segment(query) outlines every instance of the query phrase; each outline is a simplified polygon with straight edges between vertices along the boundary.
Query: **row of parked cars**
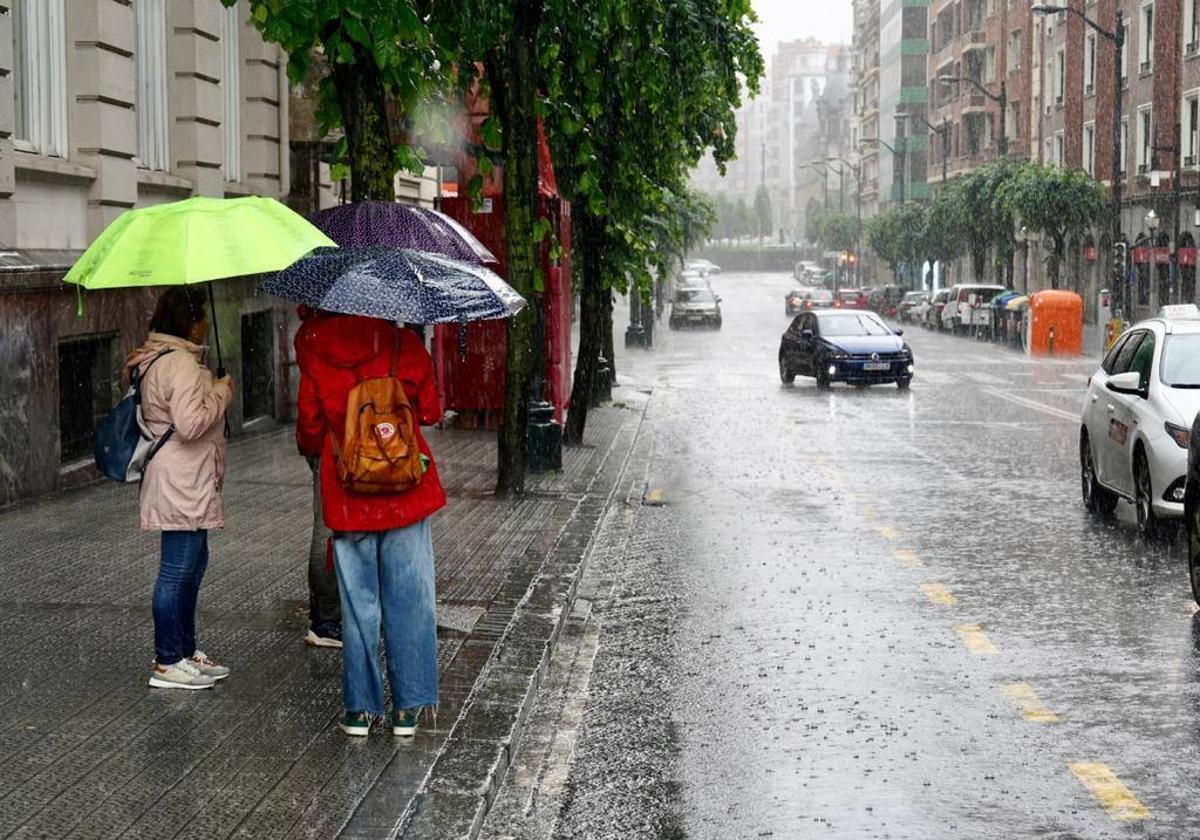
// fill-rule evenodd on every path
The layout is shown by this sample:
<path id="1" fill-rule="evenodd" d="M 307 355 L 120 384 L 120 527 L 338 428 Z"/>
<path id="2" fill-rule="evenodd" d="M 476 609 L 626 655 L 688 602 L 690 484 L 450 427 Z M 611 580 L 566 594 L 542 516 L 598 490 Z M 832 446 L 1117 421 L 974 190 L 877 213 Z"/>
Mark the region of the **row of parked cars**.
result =
<path id="1" fill-rule="evenodd" d="M 720 297 L 715 294 L 708 279 L 710 275 L 721 272 L 719 266 L 707 260 L 689 260 L 675 280 L 668 323 L 670 329 L 706 327 L 719 330 L 722 325 L 722 316 L 720 308 Z"/>
<path id="2" fill-rule="evenodd" d="M 918 324 L 930 330 L 943 330 L 963 334 L 971 333 L 978 328 L 991 325 L 991 304 L 993 299 L 1007 291 L 1004 286 L 981 284 L 959 284 L 934 292 L 915 291 L 906 293 L 897 308 L 897 316 L 902 322 Z"/>

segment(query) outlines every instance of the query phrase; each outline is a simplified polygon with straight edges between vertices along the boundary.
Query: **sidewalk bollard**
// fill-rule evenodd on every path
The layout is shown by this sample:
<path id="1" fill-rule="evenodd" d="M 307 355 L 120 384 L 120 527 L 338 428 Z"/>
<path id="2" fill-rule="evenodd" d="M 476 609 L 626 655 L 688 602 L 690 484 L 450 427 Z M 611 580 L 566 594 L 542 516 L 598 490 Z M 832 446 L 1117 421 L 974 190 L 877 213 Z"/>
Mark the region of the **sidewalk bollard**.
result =
<path id="1" fill-rule="evenodd" d="M 562 427 L 553 420 L 554 406 L 548 402 L 532 402 L 529 409 L 528 442 L 528 468 L 531 473 L 541 473 L 551 470 L 562 470 Z"/>
<path id="2" fill-rule="evenodd" d="M 1054 342 L 1055 334 L 1053 325 L 1049 325 L 1048 346 L 1048 353 L 1052 358 L 1054 355 Z"/>
<path id="3" fill-rule="evenodd" d="M 612 397 L 612 385 L 611 368 L 609 362 L 605 357 L 601 356 L 598 360 L 597 370 L 595 384 L 595 390 L 594 399 L 598 402 L 609 401 Z"/>

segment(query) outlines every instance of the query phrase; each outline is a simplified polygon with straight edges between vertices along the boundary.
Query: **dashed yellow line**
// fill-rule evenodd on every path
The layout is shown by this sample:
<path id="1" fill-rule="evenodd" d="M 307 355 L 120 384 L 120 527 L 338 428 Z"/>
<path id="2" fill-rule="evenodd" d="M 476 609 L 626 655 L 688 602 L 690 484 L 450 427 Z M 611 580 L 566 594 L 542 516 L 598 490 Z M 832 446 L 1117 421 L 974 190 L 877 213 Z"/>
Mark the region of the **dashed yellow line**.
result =
<path id="1" fill-rule="evenodd" d="M 921 588 L 931 603 L 942 606 L 954 606 L 957 602 L 955 596 L 946 587 L 939 583 L 933 582 L 921 583 Z"/>
<path id="2" fill-rule="evenodd" d="M 1113 820 L 1130 821 L 1150 818 L 1150 811 L 1136 798 L 1107 765 L 1100 763 L 1072 763 L 1067 766 L 1099 803 Z"/>
<path id="3" fill-rule="evenodd" d="M 643 498 L 643 504 L 650 506 L 664 506 L 666 502 L 664 491 L 660 488 L 653 488 L 646 491 Z"/>
<path id="4" fill-rule="evenodd" d="M 969 651 L 977 655 L 991 655 L 998 654 L 997 650 L 979 624 L 959 624 L 954 626 L 955 631 Z"/>
<path id="5" fill-rule="evenodd" d="M 862 508 L 862 513 L 864 517 L 868 519 L 872 519 L 876 518 L 877 514 L 876 509 L 870 506 L 865 506 L 867 507 Z"/>
<path id="6" fill-rule="evenodd" d="M 1015 702 L 1025 719 L 1037 723 L 1059 723 L 1059 717 L 1042 703 L 1031 685 L 1027 683 L 1012 683 L 1002 686 L 1005 693 Z"/>
<path id="7" fill-rule="evenodd" d="M 922 564 L 915 552 L 910 549 L 893 549 L 893 556 L 908 568 L 919 568 Z"/>
<path id="8" fill-rule="evenodd" d="M 888 540 L 896 540 L 899 536 L 898 532 L 890 526 L 875 526 L 874 529 L 879 535 Z"/>

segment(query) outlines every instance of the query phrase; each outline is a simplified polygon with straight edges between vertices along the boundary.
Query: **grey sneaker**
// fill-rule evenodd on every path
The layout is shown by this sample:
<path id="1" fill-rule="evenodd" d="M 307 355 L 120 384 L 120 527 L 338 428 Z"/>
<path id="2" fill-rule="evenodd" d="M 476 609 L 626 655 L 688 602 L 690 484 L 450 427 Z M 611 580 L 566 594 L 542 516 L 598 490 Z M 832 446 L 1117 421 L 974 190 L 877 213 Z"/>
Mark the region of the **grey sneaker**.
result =
<path id="1" fill-rule="evenodd" d="M 198 668 L 189 661 L 185 659 L 170 665 L 162 665 L 156 662 L 153 667 L 149 680 L 149 686 L 155 688 L 195 690 L 212 688 L 216 681 L 213 677 L 202 674 Z"/>
<path id="2" fill-rule="evenodd" d="M 230 671 L 228 667 L 217 664 L 202 651 L 197 650 L 188 661 L 203 675 L 210 677 L 215 681 L 219 681 L 225 678 L 229 675 Z"/>

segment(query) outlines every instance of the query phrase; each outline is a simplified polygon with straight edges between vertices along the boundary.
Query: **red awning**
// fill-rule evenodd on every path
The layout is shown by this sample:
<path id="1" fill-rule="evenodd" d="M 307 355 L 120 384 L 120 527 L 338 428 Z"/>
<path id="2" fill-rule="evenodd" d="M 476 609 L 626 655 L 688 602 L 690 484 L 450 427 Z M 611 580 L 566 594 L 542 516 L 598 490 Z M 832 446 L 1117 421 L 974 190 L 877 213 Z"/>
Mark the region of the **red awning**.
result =
<path id="1" fill-rule="evenodd" d="M 1154 249 L 1154 262 L 1157 264 L 1170 264 L 1170 248 L 1161 246 Z"/>
<path id="2" fill-rule="evenodd" d="M 1184 247 L 1179 249 L 1179 265 L 1184 266 L 1197 266 L 1197 249 L 1194 247 Z"/>
<path id="3" fill-rule="evenodd" d="M 1085 259 L 1090 262 L 1094 262 L 1097 257 L 1097 248 L 1094 246 L 1087 246 L 1084 251 Z"/>
<path id="4" fill-rule="evenodd" d="M 1150 262 L 1150 248 L 1144 247 L 1135 247 L 1133 250 L 1133 262 L 1136 264 L 1146 264 Z"/>

